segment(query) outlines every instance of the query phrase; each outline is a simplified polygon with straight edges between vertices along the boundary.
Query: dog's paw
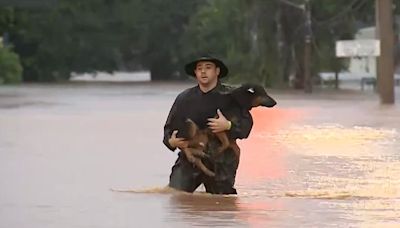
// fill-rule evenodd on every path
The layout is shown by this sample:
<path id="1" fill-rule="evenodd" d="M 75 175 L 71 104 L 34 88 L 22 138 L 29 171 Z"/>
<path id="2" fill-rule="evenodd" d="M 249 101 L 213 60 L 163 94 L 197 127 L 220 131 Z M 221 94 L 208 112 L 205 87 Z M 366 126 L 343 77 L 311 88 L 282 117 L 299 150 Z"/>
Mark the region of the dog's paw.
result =
<path id="1" fill-rule="evenodd" d="M 190 163 L 195 163 L 196 162 L 196 158 L 194 156 L 191 156 L 187 157 L 187 158 Z"/>
<path id="2" fill-rule="evenodd" d="M 208 159 L 212 157 L 208 154 L 206 152 L 205 154 L 204 152 L 203 158 L 207 158 Z"/>

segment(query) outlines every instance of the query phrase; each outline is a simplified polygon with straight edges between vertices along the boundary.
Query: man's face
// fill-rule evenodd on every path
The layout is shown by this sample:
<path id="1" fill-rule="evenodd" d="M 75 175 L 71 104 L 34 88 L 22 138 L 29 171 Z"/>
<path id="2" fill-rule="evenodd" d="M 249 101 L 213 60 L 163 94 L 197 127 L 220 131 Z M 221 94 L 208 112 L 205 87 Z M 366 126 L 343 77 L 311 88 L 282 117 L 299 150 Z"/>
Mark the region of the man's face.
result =
<path id="1" fill-rule="evenodd" d="M 220 72 L 220 68 L 216 66 L 213 62 L 209 61 L 199 61 L 196 66 L 195 73 L 198 83 L 206 86 L 214 83 L 218 80 L 218 76 Z"/>

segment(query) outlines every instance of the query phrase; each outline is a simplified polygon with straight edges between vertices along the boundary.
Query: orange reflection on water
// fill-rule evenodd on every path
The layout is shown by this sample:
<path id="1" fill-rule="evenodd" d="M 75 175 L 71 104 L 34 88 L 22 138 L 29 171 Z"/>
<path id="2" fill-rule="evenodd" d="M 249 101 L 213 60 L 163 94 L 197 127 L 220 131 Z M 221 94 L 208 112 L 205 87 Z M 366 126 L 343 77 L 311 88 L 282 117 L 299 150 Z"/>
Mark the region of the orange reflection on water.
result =
<path id="1" fill-rule="evenodd" d="M 281 131 L 277 139 L 282 142 L 288 142 L 288 147 L 292 148 L 294 152 L 309 156 L 326 156 L 351 157 L 370 156 L 374 155 L 377 156 L 381 153 L 378 142 L 389 142 L 393 140 L 396 134 L 395 131 L 386 130 L 367 127 L 346 127 L 339 125 L 319 125 L 317 126 L 299 126 Z"/>
<path id="2" fill-rule="evenodd" d="M 303 115 L 301 111 L 298 110 L 275 108 L 270 109 L 266 108 L 253 108 L 251 112 L 254 122 L 252 131 L 250 135 L 247 139 L 238 141 L 238 143 L 241 148 L 241 158 L 238 173 L 238 180 L 244 180 L 248 181 L 254 179 L 274 179 L 283 177 L 286 173 L 285 163 L 283 158 L 284 154 L 284 147 L 277 142 L 274 138 L 269 136 L 276 134 L 280 130 L 292 123 Z"/>

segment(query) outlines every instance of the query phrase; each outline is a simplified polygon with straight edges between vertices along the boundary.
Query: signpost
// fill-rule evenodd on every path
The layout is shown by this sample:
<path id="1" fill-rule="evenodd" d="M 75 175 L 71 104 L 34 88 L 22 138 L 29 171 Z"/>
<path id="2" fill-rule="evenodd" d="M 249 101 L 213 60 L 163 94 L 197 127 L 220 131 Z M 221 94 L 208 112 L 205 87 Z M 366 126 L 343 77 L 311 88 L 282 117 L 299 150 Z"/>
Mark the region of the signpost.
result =
<path id="1" fill-rule="evenodd" d="M 339 57 L 368 57 L 373 56 L 375 57 L 380 56 L 381 51 L 380 50 L 380 41 L 375 39 L 362 39 L 358 40 L 345 40 L 337 41 L 336 44 L 336 56 Z"/>

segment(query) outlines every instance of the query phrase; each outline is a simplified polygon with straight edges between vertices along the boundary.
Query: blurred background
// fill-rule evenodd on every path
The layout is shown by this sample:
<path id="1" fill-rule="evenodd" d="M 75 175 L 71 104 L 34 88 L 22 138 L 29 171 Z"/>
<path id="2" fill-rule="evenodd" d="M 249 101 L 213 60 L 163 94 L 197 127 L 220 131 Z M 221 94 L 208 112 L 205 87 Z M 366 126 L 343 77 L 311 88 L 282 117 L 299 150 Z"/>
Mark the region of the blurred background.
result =
<path id="1" fill-rule="evenodd" d="M 358 39 L 375 39 L 376 35 L 375 27 L 377 19 L 375 12 L 375 0 L 337 0 L 333 1 L 281 0 L 217 0 L 213 1 L 197 0 L 173 0 L 169 1 L 157 0 L 84 0 L 0 0 L 0 34 L 3 44 L 0 50 L 1 71 L 0 75 L 1 83 L 36 82 L 58 82 L 73 79 L 82 79 L 97 75 L 99 79 L 113 75 L 119 76 L 121 80 L 149 80 L 154 81 L 187 80 L 182 66 L 194 57 L 204 53 L 211 53 L 225 60 L 231 71 L 230 82 L 256 81 L 268 86 L 283 88 L 288 87 L 300 89 L 304 87 L 304 80 L 309 74 L 313 84 L 323 84 L 334 86 L 335 72 L 342 80 L 376 77 L 375 57 L 337 58 L 335 52 L 336 41 Z M 393 0 L 396 57 L 399 49 L 398 40 L 399 26 L 400 0 Z M 136 77 L 129 72 L 141 72 Z"/>
<path id="2" fill-rule="evenodd" d="M 400 0 L 0 0 L 0 228 L 44 228 L 209 227 L 400 227 L 400 106 L 393 101 L 400 98 L 399 50 Z M 237 141 L 242 151 L 235 185 L 239 195 L 231 197 L 205 194 L 202 186 L 193 194 L 180 194 L 165 188 L 178 153 L 171 152 L 162 144 L 163 127 L 174 99 L 183 90 L 197 83 L 183 72 L 183 65 L 204 52 L 223 59 L 231 71 L 226 83 L 256 82 L 263 84 L 278 103 L 274 108 L 256 108 L 251 111 L 254 124 L 249 138 Z"/>

